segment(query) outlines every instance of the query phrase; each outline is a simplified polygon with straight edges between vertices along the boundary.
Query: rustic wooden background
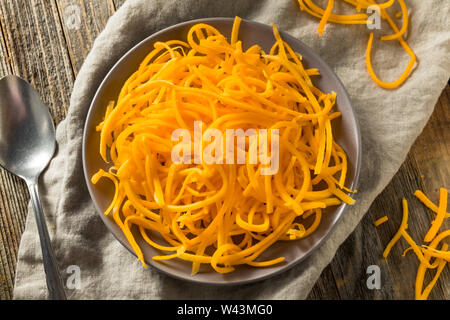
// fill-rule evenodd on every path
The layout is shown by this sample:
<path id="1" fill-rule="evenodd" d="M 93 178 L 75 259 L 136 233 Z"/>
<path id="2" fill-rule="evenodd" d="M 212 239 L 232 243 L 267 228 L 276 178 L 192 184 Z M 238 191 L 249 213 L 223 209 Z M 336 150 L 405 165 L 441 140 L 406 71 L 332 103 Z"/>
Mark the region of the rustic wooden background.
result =
<path id="1" fill-rule="evenodd" d="M 310 295 L 309 299 L 414 299 L 414 283 L 418 262 L 412 254 L 402 259 L 401 254 L 407 246 L 404 242 L 394 247 L 389 258 L 385 260 L 381 256 L 383 249 L 400 224 L 401 216 L 400 198 L 405 195 L 410 201 L 411 211 L 409 229 L 413 238 L 422 239 L 433 217 L 411 195 L 417 188 L 422 190 L 437 202 L 439 186 L 450 187 L 450 86 L 447 86 L 440 97 L 431 120 L 412 148 L 405 162 L 390 184 L 374 203 L 356 230 L 339 249 L 333 261 L 324 271 Z M 74 80 L 97 35 L 104 27 L 108 19 L 125 0 L 0 0 L 0 76 L 13 73 L 27 80 L 37 89 L 44 101 L 49 107 L 57 125 L 66 113 Z M 29 197 L 24 182 L 0 168 L 0 299 L 11 299 L 19 244 L 24 227 Z M 450 275 L 447 267 L 431 294 L 430 299 L 450 299 Z M 381 270 L 382 285 L 380 290 L 369 290 L 366 285 L 367 275 L 366 270 L 369 265 L 378 265 Z M 387 214 L 391 217 L 387 223 L 375 229 L 372 221 Z M 71 6 L 77 6 L 80 10 L 79 28 L 73 28 L 77 16 L 71 15 Z"/>

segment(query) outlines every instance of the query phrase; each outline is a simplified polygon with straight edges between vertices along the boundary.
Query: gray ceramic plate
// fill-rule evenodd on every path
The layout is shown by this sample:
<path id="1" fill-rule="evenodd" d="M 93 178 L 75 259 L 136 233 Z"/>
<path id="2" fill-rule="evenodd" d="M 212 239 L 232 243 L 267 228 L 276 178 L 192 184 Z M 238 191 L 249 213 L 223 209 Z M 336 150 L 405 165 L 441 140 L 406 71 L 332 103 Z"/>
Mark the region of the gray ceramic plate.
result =
<path id="1" fill-rule="evenodd" d="M 129 244 L 119 228 L 110 217 L 106 217 L 102 213 L 108 206 L 113 196 L 113 185 L 105 179 L 94 185 L 90 182 L 90 177 L 100 168 L 107 169 L 107 165 L 102 160 L 99 154 L 99 134 L 95 131 L 95 127 L 102 119 L 108 102 L 117 99 L 120 88 L 127 78 L 138 68 L 139 64 L 152 48 L 154 42 L 175 39 L 185 40 L 188 31 L 191 26 L 200 22 L 210 24 L 227 36 L 231 35 L 231 30 L 234 18 L 208 18 L 181 23 L 158 32 L 150 36 L 138 44 L 122 57 L 109 72 L 101 84 L 92 102 L 86 121 L 83 140 L 83 163 L 86 182 L 92 199 L 101 218 L 112 233 L 128 250 L 134 254 Z M 330 208 L 323 216 L 320 226 L 313 234 L 306 238 L 295 242 L 290 241 L 277 243 L 264 252 L 264 258 L 273 258 L 281 256 L 286 258 L 285 262 L 272 267 L 260 268 L 245 266 L 238 266 L 234 272 L 225 275 L 214 272 L 210 266 L 203 266 L 199 273 L 191 276 L 191 264 L 177 259 L 160 262 L 153 261 L 151 257 L 162 253 L 147 245 L 141 237 L 137 235 L 137 240 L 143 250 L 146 262 L 153 267 L 169 275 L 177 278 L 196 282 L 221 285 L 242 284 L 264 279 L 286 270 L 305 259 L 312 252 L 321 245 L 346 209 L 346 204 L 336 207 Z M 355 188 L 358 179 L 361 155 L 360 133 L 357 121 L 348 96 L 341 82 L 328 65 L 315 53 L 299 40 L 281 31 L 281 37 L 303 56 L 303 60 L 307 67 L 319 68 L 322 76 L 316 78 L 315 85 L 325 92 L 335 91 L 337 95 L 337 109 L 343 114 L 339 120 L 335 120 L 333 129 L 336 139 L 348 154 L 349 170 L 346 185 Z M 240 38 L 245 48 L 257 43 L 267 52 L 275 41 L 271 26 L 251 21 L 243 20 L 240 27 Z"/>

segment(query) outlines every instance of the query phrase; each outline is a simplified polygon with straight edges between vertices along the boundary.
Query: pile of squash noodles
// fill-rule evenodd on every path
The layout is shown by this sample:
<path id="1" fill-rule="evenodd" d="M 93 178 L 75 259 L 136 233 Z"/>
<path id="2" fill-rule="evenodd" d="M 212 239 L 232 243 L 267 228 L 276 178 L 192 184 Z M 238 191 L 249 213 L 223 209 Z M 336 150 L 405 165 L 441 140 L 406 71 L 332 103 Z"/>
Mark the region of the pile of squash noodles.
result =
<path id="1" fill-rule="evenodd" d="M 345 186 L 347 171 L 347 155 L 334 139 L 331 122 L 342 114 L 335 110 L 336 94 L 323 92 L 314 86 L 310 76 L 320 75 L 318 69 L 305 69 L 301 55 L 297 53 L 282 39 L 274 25 L 275 43 L 267 54 L 256 44 L 245 50 L 238 36 L 241 19 L 236 17 L 229 40 L 211 25 L 199 23 L 191 27 L 186 41 L 176 40 L 154 43 L 154 48 L 124 84 L 117 99 L 107 106 L 103 121 L 97 126 L 100 136 L 100 153 L 104 161 L 112 164 L 108 171 L 100 170 L 91 177 L 94 185 L 102 178 L 108 178 L 115 184 L 114 198 L 104 214 L 112 214 L 115 223 L 120 227 L 140 261 L 146 266 L 143 253 L 134 236 L 137 231 L 148 244 L 161 252 L 154 260 L 180 259 L 192 262 L 192 274 L 198 273 L 201 264 L 207 264 L 220 273 L 227 273 L 244 264 L 257 267 L 271 266 L 282 262 L 285 257 L 274 257 L 269 260 L 261 260 L 261 254 L 277 241 L 290 241 L 305 238 L 316 230 L 320 223 L 325 208 L 345 203 L 353 204 L 354 200 Z M 194 121 L 202 121 L 204 129 L 215 128 L 224 133 L 228 129 L 279 129 L 279 170 L 273 175 L 261 175 L 264 164 L 204 163 L 174 163 L 171 156 L 173 147 L 178 142 L 171 139 L 173 131 L 180 128 L 188 129 L 193 135 Z M 250 147 L 246 144 L 244 152 L 247 161 Z M 203 146 L 207 144 L 206 138 L 202 137 Z"/>

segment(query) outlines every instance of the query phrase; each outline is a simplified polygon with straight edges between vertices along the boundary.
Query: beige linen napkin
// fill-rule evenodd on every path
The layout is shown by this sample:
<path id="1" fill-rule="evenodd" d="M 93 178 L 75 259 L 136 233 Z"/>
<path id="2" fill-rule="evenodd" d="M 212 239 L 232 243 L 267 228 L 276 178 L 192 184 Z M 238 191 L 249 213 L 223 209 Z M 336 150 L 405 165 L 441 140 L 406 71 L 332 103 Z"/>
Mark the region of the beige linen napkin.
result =
<path id="1" fill-rule="evenodd" d="M 389 182 L 405 158 L 410 147 L 425 125 L 441 92 L 450 76 L 450 24 L 450 2 L 438 0 L 407 0 L 411 20 L 408 42 L 419 58 L 419 63 L 411 77 L 401 88 L 391 91 L 380 89 L 368 76 L 364 59 L 369 30 L 362 26 L 327 25 L 323 38 L 317 37 L 318 20 L 300 11 L 295 0 L 229 0 L 225 1 L 201 0 L 128 0 L 109 20 L 105 29 L 97 38 L 76 79 L 67 116 L 57 128 L 58 151 L 41 180 L 40 189 L 48 224 L 55 227 L 49 230 L 65 282 L 72 265 L 80 267 L 80 289 L 67 289 L 69 298 L 76 299 L 286 299 L 304 299 L 327 264 L 331 261 L 339 246 L 355 228 L 375 198 Z M 359 191 L 356 204 L 347 211 L 325 243 L 306 260 L 288 271 L 264 281 L 242 286 L 218 287 L 194 284 L 170 278 L 150 268 L 146 270 L 106 229 L 94 208 L 85 184 L 81 159 L 81 145 L 84 122 L 91 101 L 100 83 L 108 71 L 120 57 L 139 41 L 157 31 L 176 23 L 197 18 L 234 15 L 268 24 L 275 23 L 281 29 L 300 39 L 321 55 L 334 70 L 347 88 L 360 123 L 363 143 L 363 157 Z M 46 298 L 46 287 L 37 232 L 33 215 L 29 214 L 20 246 L 14 293 L 15 299 L 29 299 Z M 374 67 L 385 81 L 392 81 L 404 70 L 409 58 L 396 42 L 376 43 L 373 61 Z"/>

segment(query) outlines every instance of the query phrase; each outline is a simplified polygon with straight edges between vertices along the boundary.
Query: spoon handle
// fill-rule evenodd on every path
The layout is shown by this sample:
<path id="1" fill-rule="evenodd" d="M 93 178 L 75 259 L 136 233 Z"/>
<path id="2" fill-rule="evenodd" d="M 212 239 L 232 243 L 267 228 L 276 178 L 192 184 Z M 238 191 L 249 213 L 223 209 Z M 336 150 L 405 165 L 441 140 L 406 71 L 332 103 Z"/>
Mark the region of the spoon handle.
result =
<path id="1" fill-rule="evenodd" d="M 47 285 L 49 292 L 49 298 L 52 300 L 66 300 L 66 297 L 62 280 L 54 254 L 43 213 L 43 212 L 38 192 L 38 186 L 37 181 L 27 181 L 28 188 L 30 193 L 31 200 L 34 208 L 36 221 L 42 250 L 43 262 Z"/>

